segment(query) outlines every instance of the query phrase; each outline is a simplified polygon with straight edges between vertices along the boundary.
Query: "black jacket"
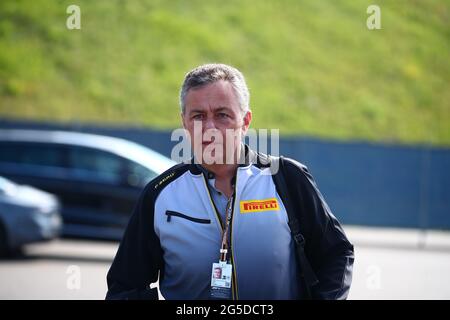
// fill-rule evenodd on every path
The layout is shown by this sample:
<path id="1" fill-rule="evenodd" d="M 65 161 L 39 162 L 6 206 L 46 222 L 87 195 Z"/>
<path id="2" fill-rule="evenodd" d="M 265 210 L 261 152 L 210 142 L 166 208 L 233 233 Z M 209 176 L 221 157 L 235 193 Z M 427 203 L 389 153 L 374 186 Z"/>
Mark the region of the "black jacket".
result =
<path id="1" fill-rule="evenodd" d="M 319 283 L 309 287 L 310 295 L 302 294 L 302 298 L 323 299 L 343 299 L 347 298 L 351 284 L 354 255 L 353 247 L 345 235 L 344 231 L 324 200 L 307 168 L 303 165 L 291 159 L 286 159 L 283 170 L 278 173 L 283 175 L 287 189 L 279 188 L 279 182 L 276 182 L 278 192 L 283 202 L 290 202 L 290 206 L 285 207 L 289 212 L 297 217 L 304 240 L 304 246 L 306 257 Z M 187 170 L 197 170 L 193 164 L 179 164 L 153 180 L 146 186 L 136 206 L 116 256 L 107 276 L 108 288 L 106 299 L 158 299 L 157 290 L 149 288 L 149 284 L 158 281 L 158 273 L 162 279 L 164 275 L 164 261 L 160 242 L 152 228 L 154 216 L 154 203 L 160 191 L 168 184 Z M 271 165 L 266 155 L 257 153 L 246 147 L 247 160 L 261 167 Z"/>

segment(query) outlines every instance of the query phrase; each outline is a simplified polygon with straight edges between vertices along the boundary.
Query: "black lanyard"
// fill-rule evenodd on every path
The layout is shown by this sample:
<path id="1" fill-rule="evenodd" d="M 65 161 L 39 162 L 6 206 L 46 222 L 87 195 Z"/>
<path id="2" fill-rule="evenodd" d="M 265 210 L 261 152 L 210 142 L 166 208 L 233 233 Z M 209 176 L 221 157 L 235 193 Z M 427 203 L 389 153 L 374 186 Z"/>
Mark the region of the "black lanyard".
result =
<path id="1" fill-rule="evenodd" d="M 227 203 L 226 211 L 226 215 L 224 225 L 222 232 L 222 238 L 220 252 L 220 261 L 225 262 L 227 261 L 227 254 L 229 250 L 228 237 L 228 233 L 230 229 L 231 222 L 233 213 L 233 205 L 235 193 L 235 184 L 233 184 L 233 189 L 234 189 L 233 193 Z M 212 191 L 212 187 L 209 182 L 208 174 L 206 170 L 200 166 L 199 166 L 203 174 L 205 182 L 210 198 L 212 201 L 215 210 L 218 214 L 218 210 L 211 195 Z M 231 238 L 231 233 L 230 236 Z"/>
<path id="2" fill-rule="evenodd" d="M 229 246 L 228 241 L 228 235 L 232 218 L 233 212 L 233 203 L 234 195 L 233 193 L 228 201 L 226 209 L 226 219 L 224 229 L 222 235 L 222 239 L 220 253 L 220 261 L 227 261 L 227 255 Z M 231 237 L 231 233 L 229 236 Z"/>

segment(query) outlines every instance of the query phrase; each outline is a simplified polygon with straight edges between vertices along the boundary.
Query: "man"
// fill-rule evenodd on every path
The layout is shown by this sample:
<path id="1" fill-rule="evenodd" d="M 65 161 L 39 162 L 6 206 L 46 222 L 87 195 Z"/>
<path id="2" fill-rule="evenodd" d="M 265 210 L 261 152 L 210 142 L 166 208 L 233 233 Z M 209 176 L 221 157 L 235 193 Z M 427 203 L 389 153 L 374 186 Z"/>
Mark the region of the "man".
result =
<path id="1" fill-rule="evenodd" d="M 241 142 L 249 127 L 252 117 L 249 107 L 249 94 L 243 75 L 235 68 L 221 64 L 208 64 L 196 68 L 186 75 L 180 94 L 181 114 L 183 126 L 189 134 L 194 155 L 191 162 L 178 164 L 150 182 L 142 193 L 130 221 L 107 277 L 108 285 L 107 299 L 154 299 L 158 297 L 156 289 L 150 289 L 149 285 L 159 280 L 160 293 L 167 299 L 346 299 L 350 287 L 353 261 L 353 249 L 337 220 L 331 213 L 306 168 L 294 160 L 286 159 L 282 170 L 275 175 L 266 155 L 255 152 Z M 214 287 L 214 270 L 219 267 L 232 281 Z M 294 234 L 291 222 L 294 215 L 298 217 L 301 233 Z M 304 256 L 298 255 L 299 247 Z M 286 184 L 280 184 L 280 176 Z"/>
<path id="2" fill-rule="evenodd" d="M 216 267 L 214 270 L 214 278 L 217 279 L 221 279 L 222 277 L 222 269 L 220 267 Z"/>

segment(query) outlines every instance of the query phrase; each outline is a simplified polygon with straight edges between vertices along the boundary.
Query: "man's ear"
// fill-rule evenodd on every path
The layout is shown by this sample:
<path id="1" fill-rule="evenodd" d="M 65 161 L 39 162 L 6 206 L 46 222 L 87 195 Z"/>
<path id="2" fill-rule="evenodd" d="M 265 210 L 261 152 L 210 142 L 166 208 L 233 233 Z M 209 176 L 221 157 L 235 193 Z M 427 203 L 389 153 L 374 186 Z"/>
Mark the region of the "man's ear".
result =
<path id="1" fill-rule="evenodd" d="M 246 134 L 250 125 L 252 118 L 252 112 L 249 110 L 248 110 L 245 115 L 243 119 L 243 124 L 242 128 L 243 134 L 244 135 Z"/>

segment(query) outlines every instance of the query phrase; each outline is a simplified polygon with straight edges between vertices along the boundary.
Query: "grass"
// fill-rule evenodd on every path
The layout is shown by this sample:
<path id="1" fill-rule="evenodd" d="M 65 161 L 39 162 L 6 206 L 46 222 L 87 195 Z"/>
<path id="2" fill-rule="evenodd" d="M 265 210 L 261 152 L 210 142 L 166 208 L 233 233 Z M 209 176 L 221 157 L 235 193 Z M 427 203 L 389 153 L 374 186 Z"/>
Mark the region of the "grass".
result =
<path id="1" fill-rule="evenodd" d="M 382 30 L 369 31 L 366 27 L 366 7 L 374 2 L 365 0 L 315 1 L 284 0 L 280 1 L 203 1 L 41 0 L 5 0 L 0 2 L 0 116 L 63 122 L 71 121 L 148 126 L 164 129 L 179 127 L 178 91 L 184 74 L 196 65 L 208 62 L 224 62 L 240 68 L 246 76 L 252 97 L 253 126 L 257 128 L 279 128 L 282 135 L 306 135 L 343 140 L 351 139 L 412 144 L 417 143 L 450 146 L 450 78 L 450 54 L 449 2 L 436 0 L 380 1 Z M 67 30 L 66 25 L 68 4 L 78 4 L 81 9 L 81 30 Z"/>

